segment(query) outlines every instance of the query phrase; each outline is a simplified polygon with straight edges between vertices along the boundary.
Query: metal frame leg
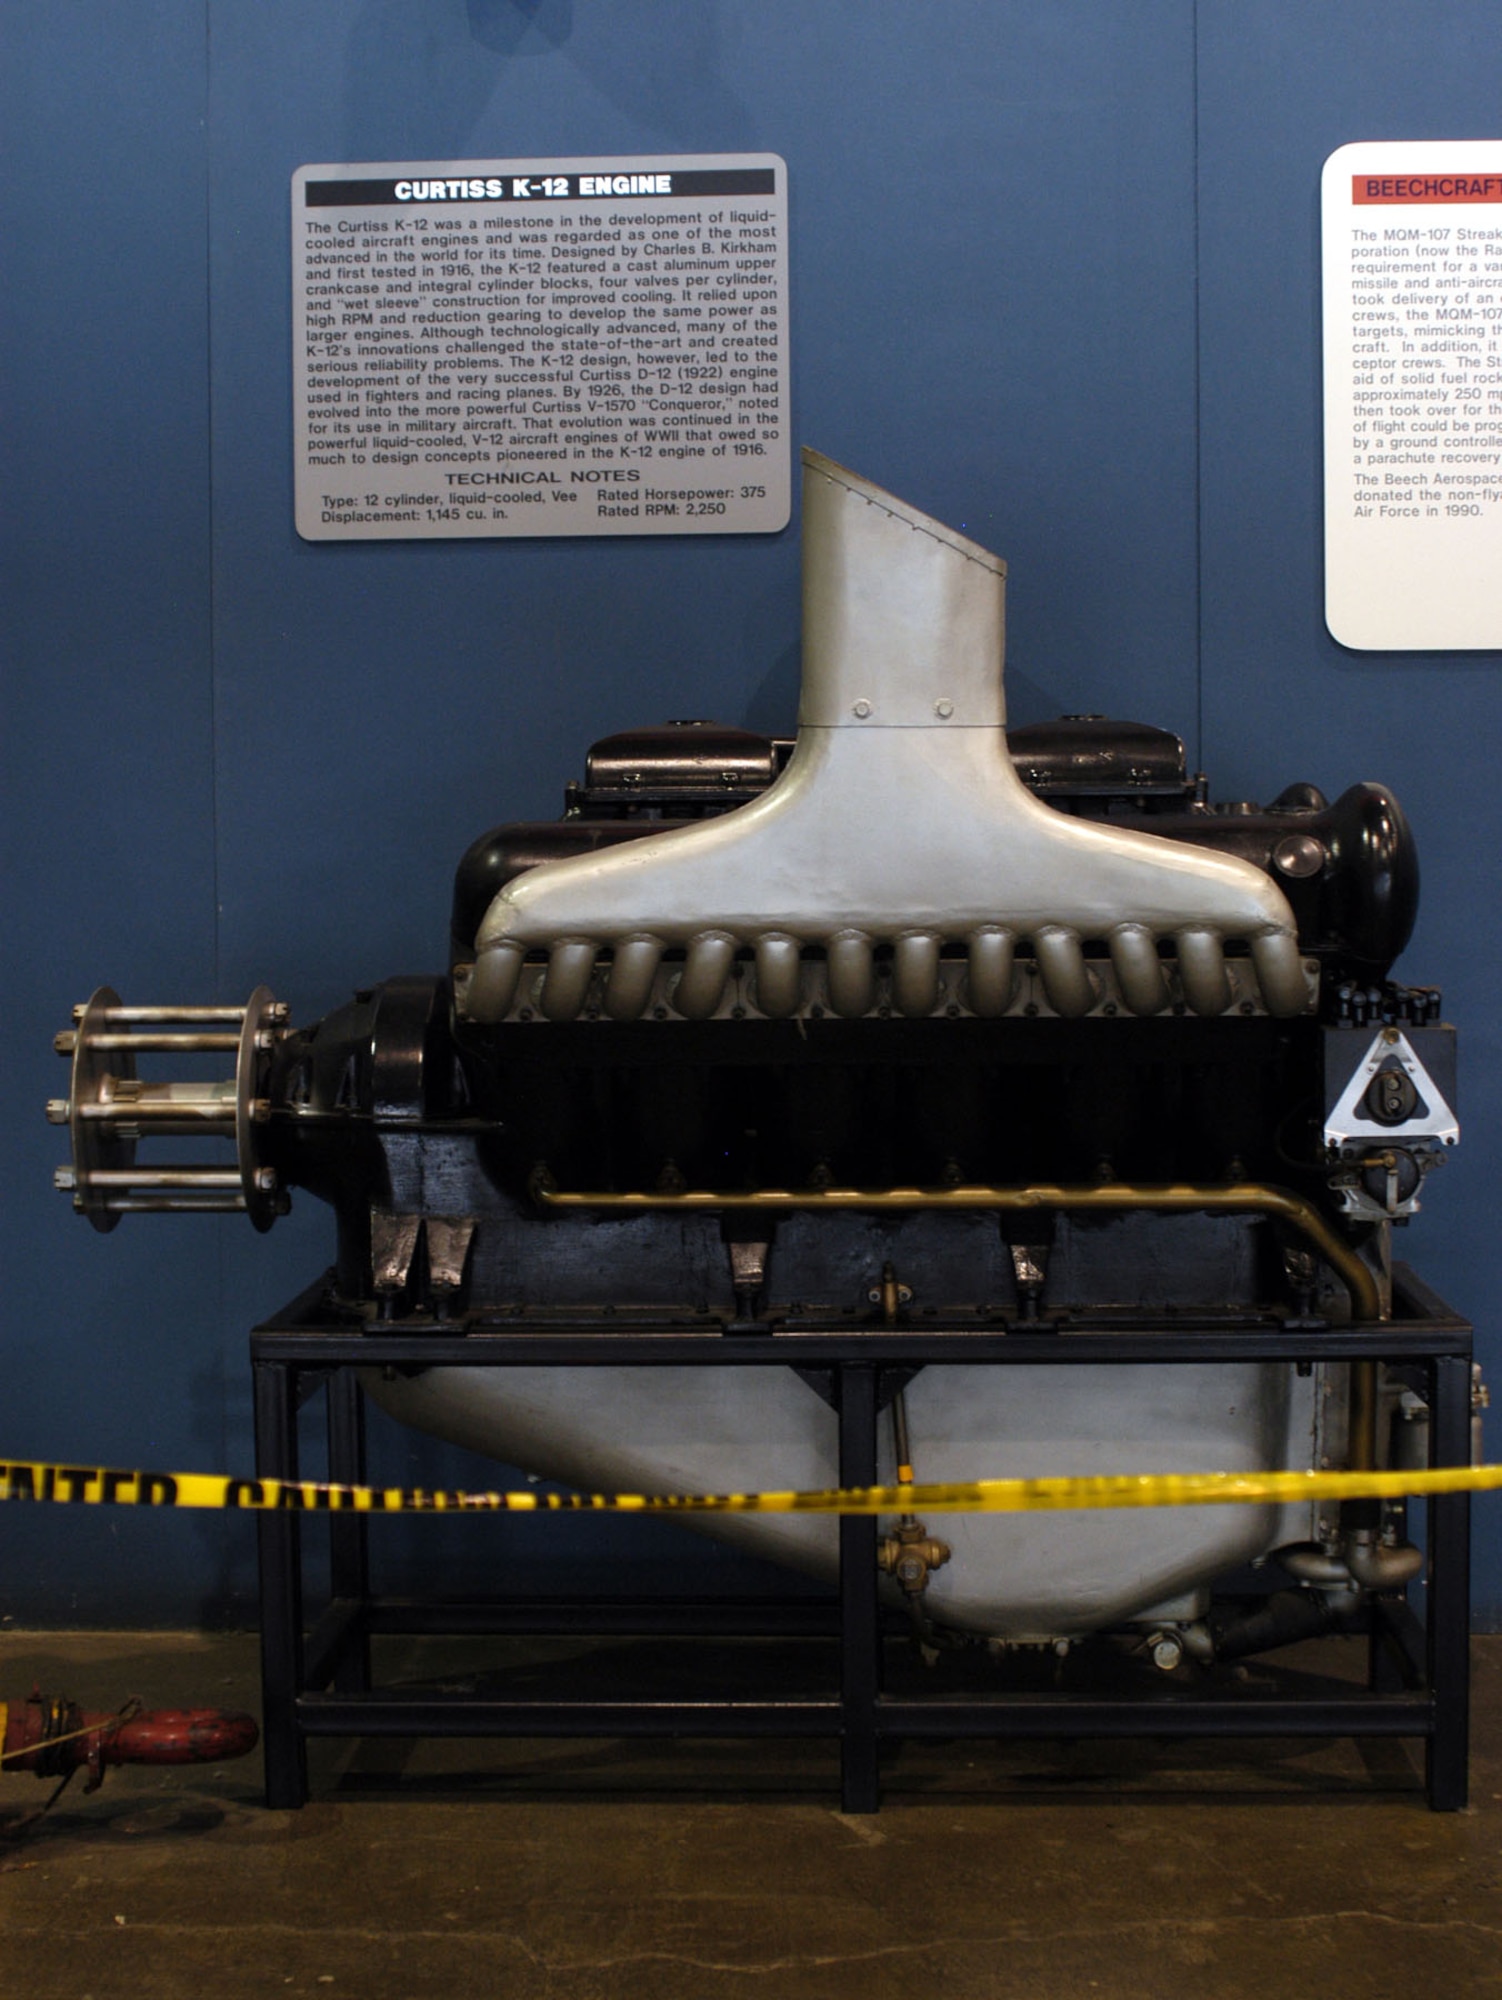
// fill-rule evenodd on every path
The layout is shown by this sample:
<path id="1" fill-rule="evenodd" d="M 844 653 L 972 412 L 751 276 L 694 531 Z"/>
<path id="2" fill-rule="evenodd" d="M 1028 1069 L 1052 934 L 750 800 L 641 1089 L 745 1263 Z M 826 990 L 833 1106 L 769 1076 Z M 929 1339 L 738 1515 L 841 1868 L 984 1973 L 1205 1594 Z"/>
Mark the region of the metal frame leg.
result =
<path id="1" fill-rule="evenodd" d="M 877 1810 L 880 1749 L 885 1736 L 1154 1735 L 1278 1734 L 1424 1736 L 1430 1805 L 1452 1811 L 1466 1803 L 1468 1731 L 1469 1501 L 1445 1495 L 1429 1503 L 1427 1617 L 1421 1622 L 1397 1596 L 1374 1607 L 1374 1679 L 1380 1692 L 1396 1667 L 1406 1693 L 1383 1700 L 1267 1700 L 1233 1705 L 992 1697 L 966 1702 L 885 1700 L 877 1519 L 848 1517 L 838 1523 L 840 1692 L 801 1706 L 806 1733 L 841 1736 L 841 1804 L 851 1814 Z M 309 1735 L 508 1735 L 543 1727 L 561 1734 L 761 1733 L 770 1719 L 754 1705 L 714 1699 L 690 1704 L 436 1700 L 416 1704 L 368 1688 L 369 1629 L 415 1633 L 622 1630 L 619 1603 L 606 1599 L 445 1605 L 370 1598 L 366 1517 L 318 1510 L 329 1531 L 334 1606 L 306 1632 L 300 1511 L 258 1515 L 267 1803 L 296 1808 L 307 1799 L 306 1740 Z M 330 1469 L 336 1481 L 364 1480 L 363 1407 L 351 1349 L 359 1344 L 359 1366 L 576 1366 L 594 1363 L 597 1343 L 576 1352 L 569 1339 L 402 1337 L 375 1332 L 353 1344 L 344 1326 L 330 1334 L 299 1320 L 314 1309 L 299 1300 L 282 1327 L 257 1329 L 252 1343 L 257 1471 L 264 1478 L 297 1478 L 299 1391 L 327 1383 Z M 877 1478 L 879 1418 L 886 1390 L 933 1360 L 934 1347 L 863 1335 L 858 1343 L 835 1335 L 801 1349 L 798 1370 L 836 1411 L 841 1483 L 866 1486 Z M 1434 1463 L 1466 1464 L 1470 1440 L 1470 1329 L 1405 1273 L 1415 1319 L 1413 1348 L 1398 1345 L 1399 1329 L 1369 1329 L 1379 1355 L 1425 1366 L 1431 1398 Z M 617 1335 L 629 1361 L 674 1366 L 732 1361 L 788 1365 L 761 1340 L 749 1354 L 715 1339 Z M 1174 1333 L 1171 1353 L 1157 1339 L 1115 1334 L 1092 1359 L 1120 1363 L 1203 1361 L 1220 1333 Z M 1044 1344 L 966 1334 L 958 1360 L 1028 1366 L 1048 1358 Z M 1359 1329 L 1311 1332 L 1315 1357 L 1341 1359 L 1361 1352 Z M 1261 1358 L 1297 1359 L 1297 1343 L 1269 1357 L 1262 1335 L 1248 1341 Z"/>
<path id="2" fill-rule="evenodd" d="M 877 1563 L 877 1519 L 873 1516 L 841 1516 L 839 1524 L 841 1626 L 841 1775 L 842 1809 L 849 1814 L 875 1812 L 879 1804 L 878 1749 L 876 1710 L 880 1681 L 880 1633 Z M 877 1370 L 870 1366 L 843 1366 L 839 1372 L 839 1476 L 842 1487 L 874 1485 L 877 1477 Z"/>
<path id="3" fill-rule="evenodd" d="M 370 1647 L 367 1613 L 369 1596 L 368 1521 L 362 1513 L 332 1513 L 329 1518 L 330 1582 L 332 1599 L 352 1607 L 348 1637 L 335 1664 L 333 1685 L 340 1693 L 364 1693 L 370 1689 Z M 355 1373 L 348 1368 L 335 1370 L 327 1382 L 329 1477 L 336 1484 L 365 1484 L 366 1470 L 364 1403 Z"/>
<path id="4" fill-rule="evenodd" d="M 1433 1730 L 1426 1743 L 1426 1782 L 1430 1807 L 1439 1812 L 1464 1808 L 1468 1797 L 1470 1564 L 1470 1495 L 1437 1495 L 1428 1502 L 1429 1582 L 1427 1616 L 1427 1655 L 1429 1686 L 1434 1709 Z M 1470 1462 L 1471 1368 L 1466 1358 L 1446 1355 L 1433 1361 L 1432 1462 L 1436 1465 L 1464 1465 Z"/>
<path id="5" fill-rule="evenodd" d="M 270 1808 L 300 1808 L 307 1800 L 306 1752 L 294 1709 L 303 1682 L 304 1654 L 300 1514 L 266 1510 L 257 1514 L 261 1615 L 263 1737 L 266 1801 Z M 298 1455 L 295 1370 L 288 1366 L 260 1361 L 253 1368 L 256 1464 L 258 1478 L 298 1478 Z"/>
<path id="6" fill-rule="evenodd" d="M 1422 1628 L 1405 1598 L 1375 1596 L 1369 1606 L 1368 1665 L 1367 1687 L 1372 1694 L 1391 1695 L 1425 1686 L 1428 1680 L 1424 1672 Z M 1405 1502 L 1388 1516 L 1397 1523 L 1401 1540 L 1408 1540 L 1408 1506 Z M 1418 1652 L 1414 1652 L 1414 1639 L 1418 1637 Z"/>

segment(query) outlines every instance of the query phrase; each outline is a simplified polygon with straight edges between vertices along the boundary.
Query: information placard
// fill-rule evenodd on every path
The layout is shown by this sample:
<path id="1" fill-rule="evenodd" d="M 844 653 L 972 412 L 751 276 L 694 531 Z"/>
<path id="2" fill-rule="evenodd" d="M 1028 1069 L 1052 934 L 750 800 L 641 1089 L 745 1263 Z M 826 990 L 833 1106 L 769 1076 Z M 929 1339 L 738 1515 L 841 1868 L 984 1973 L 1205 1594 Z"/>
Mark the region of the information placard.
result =
<path id="1" fill-rule="evenodd" d="M 307 540 L 778 531 L 789 521 L 791 499 L 785 163 L 773 154 L 643 158 L 370 163 L 302 166 L 292 180 L 296 529 Z"/>
<path id="2" fill-rule="evenodd" d="M 1365 142 L 1343 146 L 1326 161 L 1322 184 L 1324 349 L 1326 622 L 1337 641 L 1359 650 L 1502 649 L 1502 141 L 1476 142 Z"/>

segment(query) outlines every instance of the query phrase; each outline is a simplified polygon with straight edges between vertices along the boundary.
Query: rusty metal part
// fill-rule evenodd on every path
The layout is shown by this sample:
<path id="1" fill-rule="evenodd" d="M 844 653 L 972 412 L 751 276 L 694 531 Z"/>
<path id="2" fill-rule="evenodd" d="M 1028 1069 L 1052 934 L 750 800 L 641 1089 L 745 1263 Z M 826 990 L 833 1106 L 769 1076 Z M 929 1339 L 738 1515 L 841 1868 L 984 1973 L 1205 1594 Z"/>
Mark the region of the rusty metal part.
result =
<path id="1" fill-rule="evenodd" d="M 1264 1183 L 1045 1185 L 1011 1187 L 964 1185 L 950 1188 L 695 1190 L 676 1192 L 559 1191 L 542 1172 L 531 1180 L 531 1196 L 545 1211 L 588 1210 L 609 1213 L 698 1210 L 779 1214 L 846 1210 L 863 1211 L 976 1210 L 1003 1213 L 1038 1211 L 1197 1212 L 1260 1214 L 1285 1222 L 1310 1241 L 1348 1288 L 1356 1318 L 1376 1321 L 1384 1316 L 1375 1275 L 1311 1202 L 1287 1189 Z"/>
<path id="2" fill-rule="evenodd" d="M 144 1711 L 135 1697 L 113 1713 L 85 1712 L 65 1697 L 45 1698 L 35 1689 L 23 1703 L 0 1703 L 0 1768 L 31 1771 L 40 1778 L 65 1777 L 84 1767 L 91 1773 L 87 1790 L 98 1789 L 106 1766 L 128 1764 L 192 1764 L 222 1761 L 248 1754 L 258 1743 L 258 1727 L 249 1715 L 206 1708 Z"/>

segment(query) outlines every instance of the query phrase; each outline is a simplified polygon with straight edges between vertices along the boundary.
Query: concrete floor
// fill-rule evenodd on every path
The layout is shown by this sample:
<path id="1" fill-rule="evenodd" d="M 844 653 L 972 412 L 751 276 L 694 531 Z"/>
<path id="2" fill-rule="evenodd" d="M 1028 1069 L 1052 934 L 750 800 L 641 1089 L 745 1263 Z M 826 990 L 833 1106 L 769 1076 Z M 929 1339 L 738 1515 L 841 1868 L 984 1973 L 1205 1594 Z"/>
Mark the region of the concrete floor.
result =
<path id="1" fill-rule="evenodd" d="M 220 1767 L 113 1771 L 93 1798 L 75 1785 L 25 1837 L 0 1840 L 0 1973 L 25 2000 L 216 2000 L 320 1992 L 366 2000 L 742 2000 L 872 2000 L 1194 1996 L 1349 2000 L 1502 1992 L 1502 1638 L 1476 1642 L 1472 1809 L 1436 1817 L 1423 1805 L 1418 1748 L 1391 1742 L 902 1746 L 889 1769 L 881 1814 L 855 1820 L 834 1811 L 835 1751 L 825 1744 L 379 1743 L 315 1745 L 314 1802 L 297 1814 L 260 1806 L 259 1757 Z M 256 1706 L 255 1641 L 169 1635 L 0 1633 L 0 1698 L 23 1699 L 33 1683 L 99 1709 L 140 1693 L 149 1705 Z M 32 1776 L 0 1775 L 0 1816 L 16 1816 L 46 1796 Z"/>

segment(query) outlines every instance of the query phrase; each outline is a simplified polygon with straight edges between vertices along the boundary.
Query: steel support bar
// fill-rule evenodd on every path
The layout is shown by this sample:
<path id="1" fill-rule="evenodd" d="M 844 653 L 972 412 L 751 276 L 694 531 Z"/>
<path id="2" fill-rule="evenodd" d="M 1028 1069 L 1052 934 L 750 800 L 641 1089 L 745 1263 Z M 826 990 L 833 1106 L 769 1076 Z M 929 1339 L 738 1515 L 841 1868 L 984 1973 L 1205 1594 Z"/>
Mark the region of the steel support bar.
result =
<path id="1" fill-rule="evenodd" d="M 364 1484 L 366 1468 L 363 1397 L 353 1370 L 343 1369 L 332 1372 L 327 1393 L 328 1460 L 330 1481 L 348 1484 Z M 329 1516 L 330 1582 L 334 1599 L 363 1607 L 369 1600 L 368 1518 L 356 1513 L 334 1513 Z M 334 1685 L 343 1693 L 367 1691 L 370 1685 L 370 1648 L 362 1616 L 351 1620 L 333 1666 Z M 318 1676 L 309 1675 L 313 1685 L 319 1684 Z"/>
<path id="2" fill-rule="evenodd" d="M 736 1700 L 559 1702 L 465 1697 L 404 1696 L 387 1692 L 358 1697 L 305 1693 L 296 1704 L 297 1725 L 307 1735 L 591 1737 L 835 1737 L 841 1731 L 841 1703 L 835 1698 L 775 1701 Z"/>
<path id="3" fill-rule="evenodd" d="M 903 1737 L 1005 1738 L 1330 1736 L 1423 1738 L 1430 1805 L 1452 1811 L 1465 1803 L 1468 1728 L 1469 1500 L 1463 1494 L 1428 1501 L 1429 1568 L 1423 1624 L 1397 1599 L 1375 1604 L 1373 1644 L 1404 1666 L 1403 1689 L 1265 1699 L 1215 1694 L 1112 1699 L 1062 1694 L 891 1699 L 881 1692 L 883 1643 L 896 1618 L 879 1599 L 874 1517 L 842 1517 L 838 1599 L 641 1601 L 619 1598 L 447 1603 L 370 1598 L 367 1517 L 328 1516 L 332 1601 L 305 1640 L 301 1512 L 259 1514 L 267 1801 L 274 1806 L 299 1806 L 307 1796 L 306 1743 L 311 1736 L 831 1736 L 840 1739 L 842 1805 L 852 1813 L 876 1809 L 880 1743 Z M 879 1415 L 892 1389 L 930 1362 L 1002 1366 L 1390 1360 L 1423 1366 L 1429 1375 L 1434 1464 L 1467 1463 L 1470 1431 L 1470 1328 L 1403 1267 L 1396 1271 L 1394 1320 L 1351 1327 L 1195 1324 L 1147 1330 L 1084 1327 L 1048 1337 L 997 1328 L 724 1335 L 703 1329 L 547 1331 L 519 1322 L 514 1329 L 365 1331 L 331 1317 L 323 1280 L 253 1337 L 257 1475 L 288 1480 L 299 1476 L 297 1409 L 319 1387 L 326 1389 L 330 1477 L 359 1484 L 366 1473 L 358 1366 L 778 1366 L 820 1371 L 836 1413 L 840 1482 L 852 1486 L 876 1482 Z M 370 1634 L 562 1633 L 838 1639 L 839 1692 L 798 1700 L 510 1700 L 369 1688 Z"/>
<path id="4" fill-rule="evenodd" d="M 296 1699 L 306 1685 L 300 1523 L 294 1514 L 267 1511 L 256 1514 L 260 1574 L 264 1765 L 267 1806 L 294 1809 L 307 1801 L 306 1745 L 295 1715 Z M 256 1476 L 296 1480 L 299 1473 L 296 1415 L 296 1370 L 290 1367 L 262 1364 L 253 1369 Z"/>
<path id="5" fill-rule="evenodd" d="M 1426 1780 L 1430 1806 L 1439 1812 L 1463 1809 L 1468 1799 L 1470 1495 L 1460 1494 L 1433 1497 L 1428 1504 L 1428 1603 L 1427 1608 L 1428 1682 L 1436 1703 L 1435 1725 L 1426 1747 Z M 1431 1427 L 1432 1462 L 1437 1465 L 1468 1465 L 1471 1454 L 1471 1366 L 1468 1354 L 1439 1357 L 1432 1364 Z"/>
<path id="6" fill-rule="evenodd" d="M 1378 1598 L 1372 1604 L 1372 1647 L 1374 1658 L 1378 1663 L 1370 1684 L 1386 1694 L 1400 1690 L 1413 1691 L 1428 1685 L 1427 1636 L 1424 1624 L 1403 1597 Z"/>
<path id="7" fill-rule="evenodd" d="M 545 1596 L 517 1602 L 455 1601 L 384 1598 L 369 1601 L 364 1622 L 369 1634 L 448 1636 L 548 1635 L 833 1638 L 840 1636 L 840 1606 L 822 1600 L 732 1599 L 549 1598 Z M 308 1685 L 319 1684 L 310 1671 Z"/>
<path id="8" fill-rule="evenodd" d="M 344 1692 L 360 1692 L 358 1688 L 347 1688 L 343 1676 L 351 1652 L 366 1648 L 367 1612 L 365 1599 L 357 1598 L 335 1598 L 306 1633 L 303 1678 L 306 1687 L 318 1690 L 332 1681 Z"/>
<path id="9" fill-rule="evenodd" d="M 1426 1697 L 1360 1696 L 1346 1697 L 1089 1699 L 1068 1697 L 994 1697 L 966 1703 L 944 1699 L 881 1703 L 876 1726 L 883 1737 L 1071 1739 L 1075 1738 L 1319 1736 L 1425 1737 L 1434 1729 L 1434 1704 Z"/>
<path id="10" fill-rule="evenodd" d="M 901 1331 L 817 1331 L 744 1335 L 698 1330 L 611 1331 L 607 1320 L 595 1331 L 542 1331 L 530 1326 L 503 1333 L 487 1328 L 461 1333 L 448 1327 L 392 1332 L 268 1323 L 251 1334 L 252 1361 L 296 1359 L 298 1367 L 554 1366 L 558 1367 L 686 1365 L 827 1367 L 847 1362 L 902 1366 L 1046 1363 L 1051 1366 L 1092 1366 L 1124 1358 L 1150 1364 L 1381 1360 L 1418 1361 L 1468 1346 L 1470 1329 L 1464 1322 L 1388 1321 L 1361 1327 L 1216 1326 L 1186 1318 L 1172 1330 L 1063 1331 L 1042 1336 L 1014 1328 L 955 1329 L 921 1324 Z"/>
<path id="11" fill-rule="evenodd" d="M 879 1701 L 871 1712 L 871 1734 L 878 1739 L 931 1738 L 999 1739 L 1226 1738 L 1329 1736 L 1418 1738 L 1433 1727 L 1433 1704 L 1426 1698 L 1123 1699 L 1103 1700 L 1047 1696 Z M 383 1692 L 353 1700 L 334 1694 L 304 1694 L 295 1705 L 299 1724 L 307 1734 L 326 1735 L 643 1737 L 656 1734 L 689 1737 L 840 1736 L 843 1756 L 849 1739 L 844 1702 L 835 1698 L 679 1701 L 553 1701 Z"/>
<path id="12" fill-rule="evenodd" d="M 880 1690 L 881 1643 L 878 1590 L 876 1517 L 842 1516 L 839 1525 L 841 1625 L 841 1808 L 847 1813 L 874 1813 L 879 1803 L 876 1713 Z M 842 1485 L 874 1485 L 877 1475 L 877 1370 L 869 1365 L 845 1366 L 838 1376 L 839 1474 Z"/>

